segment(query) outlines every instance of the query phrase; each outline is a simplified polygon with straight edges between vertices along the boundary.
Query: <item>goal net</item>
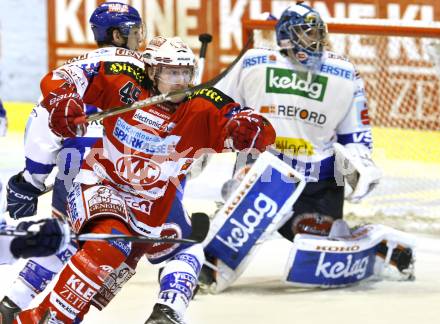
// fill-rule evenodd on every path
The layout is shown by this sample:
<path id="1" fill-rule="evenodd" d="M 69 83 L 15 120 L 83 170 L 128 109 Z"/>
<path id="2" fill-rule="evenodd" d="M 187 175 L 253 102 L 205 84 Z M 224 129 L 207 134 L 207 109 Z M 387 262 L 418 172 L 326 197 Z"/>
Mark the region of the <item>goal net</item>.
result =
<path id="1" fill-rule="evenodd" d="M 349 57 L 358 69 L 365 81 L 371 122 L 373 127 L 373 136 L 374 146 L 373 157 L 384 173 L 384 177 L 375 191 L 360 204 L 345 204 L 345 216 L 348 220 L 384 223 L 408 231 L 418 231 L 430 233 L 440 232 L 440 78 L 440 28 L 438 24 L 425 25 L 415 22 L 409 25 L 391 23 L 387 20 L 352 20 L 329 21 L 329 50 Z M 245 44 L 250 32 L 254 34 L 254 47 L 268 47 L 276 49 L 274 21 L 244 20 L 243 25 L 243 44 Z"/>

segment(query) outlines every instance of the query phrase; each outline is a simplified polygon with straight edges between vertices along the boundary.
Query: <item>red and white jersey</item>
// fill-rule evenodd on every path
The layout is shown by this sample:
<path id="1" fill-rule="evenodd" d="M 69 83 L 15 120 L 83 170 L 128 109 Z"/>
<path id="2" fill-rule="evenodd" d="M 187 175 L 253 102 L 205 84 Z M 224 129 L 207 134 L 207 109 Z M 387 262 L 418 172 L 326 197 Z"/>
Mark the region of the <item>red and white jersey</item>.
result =
<path id="1" fill-rule="evenodd" d="M 133 228 L 139 232 L 146 233 L 156 232 L 155 228 L 163 224 L 171 207 L 179 181 L 187 172 L 192 162 L 208 149 L 219 153 L 224 147 L 224 138 L 223 129 L 233 110 L 237 110 L 237 105 L 228 97 L 214 88 L 200 90 L 173 110 L 160 106 L 152 106 L 103 119 L 104 136 L 92 149 L 75 181 L 87 184 L 103 183 L 112 186 L 126 199 L 127 205 L 131 209 Z M 149 82 L 144 70 L 144 64 L 137 53 L 124 50 L 124 55 L 117 54 L 120 49 L 116 49 L 115 56 L 100 63 L 99 70 L 93 75 L 89 76 L 71 68 L 63 77 L 77 85 L 85 103 L 97 106 L 104 110 L 147 98 L 151 95 Z"/>

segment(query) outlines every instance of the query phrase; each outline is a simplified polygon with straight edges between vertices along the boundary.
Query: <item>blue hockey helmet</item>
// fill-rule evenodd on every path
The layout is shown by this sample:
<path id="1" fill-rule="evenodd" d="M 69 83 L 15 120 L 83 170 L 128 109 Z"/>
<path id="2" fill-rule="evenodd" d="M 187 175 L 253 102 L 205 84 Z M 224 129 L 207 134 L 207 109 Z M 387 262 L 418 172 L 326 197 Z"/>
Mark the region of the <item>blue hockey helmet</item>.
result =
<path id="1" fill-rule="evenodd" d="M 327 28 L 319 13 L 312 8 L 300 2 L 295 5 L 288 7 L 282 14 L 275 27 L 276 33 L 277 43 L 282 50 L 286 51 L 289 56 L 293 56 L 299 63 L 310 67 L 320 60 L 327 41 Z"/>
<path id="2" fill-rule="evenodd" d="M 127 38 L 132 27 L 136 26 L 142 28 L 142 20 L 137 10 L 129 5 L 118 2 L 106 2 L 97 7 L 92 14 L 89 20 L 96 42 L 106 42 L 111 43 L 111 36 L 108 32 L 110 28 L 117 28 L 123 36 Z"/>

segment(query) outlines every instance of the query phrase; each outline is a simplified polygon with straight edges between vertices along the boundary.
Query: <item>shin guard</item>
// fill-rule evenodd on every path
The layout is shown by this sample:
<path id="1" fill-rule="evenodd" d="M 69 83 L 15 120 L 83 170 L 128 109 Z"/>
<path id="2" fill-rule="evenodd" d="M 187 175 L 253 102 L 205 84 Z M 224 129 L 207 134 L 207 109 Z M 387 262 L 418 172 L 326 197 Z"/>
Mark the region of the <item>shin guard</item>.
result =
<path id="1" fill-rule="evenodd" d="M 45 257 L 34 258 L 30 258 L 27 262 L 10 289 L 6 294 L 10 299 L 22 309 L 28 308 L 30 303 L 38 294 L 42 292 L 64 265 L 77 250 L 76 245 L 72 241 L 66 249 L 58 254 Z"/>
<path id="2" fill-rule="evenodd" d="M 172 258 L 165 266 L 161 274 L 160 283 L 160 291 L 157 303 L 165 305 L 171 308 L 183 317 L 184 314 L 193 295 L 197 282 L 197 278 L 200 272 L 201 266 L 204 261 L 204 256 L 202 244 L 197 244 L 181 251 Z"/>
<path id="3" fill-rule="evenodd" d="M 130 252 L 131 244 L 121 241 L 113 241 L 111 242 L 86 242 L 82 248 L 70 260 L 62 271 L 55 286 L 52 291 L 37 308 L 20 313 L 18 319 L 25 324 L 27 320 L 34 318 L 41 319 L 47 310 L 55 311 L 58 319 L 65 323 L 72 323 L 76 320 L 82 320 L 83 316 L 88 312 L 91 300 L 101 287 L 108 274 L 114 269 L 118 268 Z M 116 231 L 128 235 L 131 233 L 122 222 L 112 219 L 102 219 L 92 229 L 92 233 L 111 233 Z"/>

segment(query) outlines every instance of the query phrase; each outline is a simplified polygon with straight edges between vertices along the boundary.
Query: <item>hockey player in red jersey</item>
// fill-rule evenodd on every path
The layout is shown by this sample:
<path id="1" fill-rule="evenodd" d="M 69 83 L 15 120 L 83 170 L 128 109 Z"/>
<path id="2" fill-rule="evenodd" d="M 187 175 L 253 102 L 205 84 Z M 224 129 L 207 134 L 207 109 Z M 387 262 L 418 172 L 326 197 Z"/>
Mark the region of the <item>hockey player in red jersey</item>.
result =
<path id="1" fill-rule="evenodd" d="M 7 208 L 10 216 L 17 219 L 34 215 L 37 211 L 38 199 L 46 190 L 45 182 L 55 166 L 59 169 L 52 189 L 52 212 L 55 217 L 65 218 L 67 193 L 71 186 L 75 176 L 79 171 L 80 164 L 85 154 L 97 139 L 102 136 L 102 127 L 98 121 L 93 122 L 88 128 L 86 136 L 64 139 L 52 133 L 47 124 L 47 110 L 38 103 L 34 108 L 26 125 L 26 130 L 24 150 L 26 163 L 24 169 L 10 178 L 7 184 Z M 116 47 L 138 50 L 144 40 L 142 19 L 136 9 L 123 3 L 108 2 L 100 5 L 94 10 L 90 17 L 89 22 L 95 38 L 97 49 L 68 60 L 59 70 L 68 69 L 72 66 L 77 66 L 91 74 L 99 68 L 98 63 L 113 55 Z M 2 324 L 11 324 L 16 313 L 28 308 L 30 303 L 39 293 L 43 291 L 68 260 L 76 252 L 76 245 L 73 241 L 64 251 L 47 257 L 29 258 L 13 284 L 9 287 L 0 303 L 0 315 Z M 83 109 L 88 113 L 96 112 L 97 108 L 87 104 Z M 47 85 L 42 84 L 43 89 L 54 87 L 52 78 L 47 78 Z M 0 135 L 1 129 L 2 111 L 0 107 Z"/>
<path id="2" fill-rule="evenodd" d="M 215 88 L 207 88 L 196 92 L 189 98 L 181 98 L 181 102 L 170 102 L 120 114 L 104 119 L 104 138 L 99 140 L 87 157 L 68 196 L 68 208 L 70 220 L 74 231 L 84 233 L 119 233 L 129 235 L 159 236 L 182 180 L 194 159 L 208 150 L 220 153 L 228 142 L 233 149 L 241 150 L 251 148 L 262 151 L 275 140 L 275 131 L 267 120 L 245 108 L 241 107 Z M 155 37 L 149 44 L 143 56 L 123 48 L 114 48 L 114 56 L 100 63 L 99 70 L 92 75 L 85 74 L 81 69 L 73 67 L 60 71 L 56 75 L 49 73 L 45 78 L 54 80 L 51 89 L 43 89 L 44 99 L 43 104 L 49 112 L 49 125 L 53 131 L 65 137 L 71 137 L 84 132 L 86 127 L 76 127 L 73 119 L 83 116 L 82 105 L 86 103 L 100 107 L 104 110 L 144 99 L 150 96 L 189 87 L 194 75 L 195 58 L 190 49 L 178 38 Z M 48 308 L 61 322 L 70 323 L 82 319 L 89 309 L 91 300 L 103 284 L 108 272 L 119 267 L 130 255 L 149 255 L 153 247 L 148 245 L 137 246 L 126 242 L 85 242 L 70 260 L 62 272 L 53 290 L 38 307 L 19 314 L 17 320 L 25 323 L 38 322 Z M 184 314 L 192 295 L 204 257 L 202 245 L 197 244 L 178 250 L 170 258 L 161 274 L 159 295 L 152 314 L 146 323 L 183 323 Z"/>

